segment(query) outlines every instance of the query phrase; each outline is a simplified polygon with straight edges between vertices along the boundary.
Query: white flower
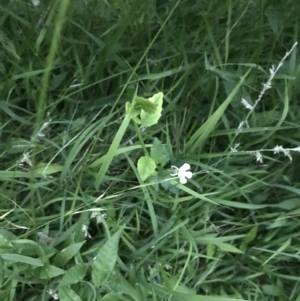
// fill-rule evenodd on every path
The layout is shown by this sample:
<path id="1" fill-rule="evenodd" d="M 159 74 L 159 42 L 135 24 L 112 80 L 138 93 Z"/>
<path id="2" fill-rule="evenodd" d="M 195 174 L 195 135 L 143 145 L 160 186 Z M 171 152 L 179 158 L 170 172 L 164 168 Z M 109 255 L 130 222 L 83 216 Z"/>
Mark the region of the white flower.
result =
<path id="1" fill-rule="evenodd" d="M 240 143 L 237 143 L 233 146 L 235 147 L 229 147 L 231 148 L 231 152 L 238 152 L 238 148 L 240 147 Z"/>
<path id="2" fill-rule="evenodd" d="M 22 158 L 19 164 L 20 167 L 28 166 L 32 167 L 32 162 L 31 162 L 29 153 L 27 152 L 28 153 L 24 153 Z"/>
<path id="3" fill-rule="evenodd" d="M 91 218 L 96 218 L 96 223 L 98 224 L 103 223 L 103 221 L 107 218 L 107 214 L 106 213 L 102 213 L 102 214 L 97 211 L 93 211 L 91 215 Z"/>
<path id="4" fill-rule="evenodd" d="M 38 0 L 31 0 L 31 1 L 34 6 L 38 6 L 40 3 L 40 1 Z"/>
<path id="5" fill-rule="evenodd" d="M 86 225 L 82 225 L 81 231 L 84 232 L 84 236 L 90 238 L 92 238 L 90 234 L 88 232 L 88 226 Z"/>
<path id="6" fill-rule="evenodd" d="M 50 289 L 47 291 L 50 296 L 55 300 L 59 300 L 58 294 L 57 293 L 53 293 L 55 292 L 51 289 Z"/>
<path id="7" fill-rule="evenodd" d="M 186 184 L 187 182 L 187 178 L 190 179 L 192 178 L 193 174 L 190 170 L 190 165 L 187 163 L 185 163 L 179 168 L 175 166 L 171 166 L 171 167 L 173 170 L 173 172 L 169 175 L 174 176 L 178 176 L 179 180 L 181 184 Z"/>
<path id="8" fill-rule="evenodd" d="M 277 154 L 281 152 L 284 152 L 284 150 L 282 146 L 278 146 L 277 144 L 277 146 L 273 148 L 274 154 Z"/>
<path id="9" fill-rule="evenodd" d="M 255 108 L 253 106 L 249 104 L 249 103 L 246 99 L 242 98 L 241 102 L 244 106 L 245 108 L 251 110 L 251 111 Z"/>
<path id="10" fill-rule="evenodd" d="M 256 162 L 258 162 L 263 163 L 263 159 L 262 155 L 258 150 L 256 153 Z"/>

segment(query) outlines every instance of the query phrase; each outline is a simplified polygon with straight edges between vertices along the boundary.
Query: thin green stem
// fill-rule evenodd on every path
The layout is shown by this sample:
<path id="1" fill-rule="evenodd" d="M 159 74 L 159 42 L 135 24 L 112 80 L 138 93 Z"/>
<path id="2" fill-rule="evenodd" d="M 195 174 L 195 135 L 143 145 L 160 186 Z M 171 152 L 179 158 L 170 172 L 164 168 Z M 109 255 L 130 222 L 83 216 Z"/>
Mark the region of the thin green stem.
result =
<path id="1" fill-rule="evenodd" d="M 135 121 L 133 119 L 134 126 L 138 137 L 144 152 L 146 156 L 149 156 L 149 152 L 148 152 L 144 142 L 142 136 L 140 129 Z"/>

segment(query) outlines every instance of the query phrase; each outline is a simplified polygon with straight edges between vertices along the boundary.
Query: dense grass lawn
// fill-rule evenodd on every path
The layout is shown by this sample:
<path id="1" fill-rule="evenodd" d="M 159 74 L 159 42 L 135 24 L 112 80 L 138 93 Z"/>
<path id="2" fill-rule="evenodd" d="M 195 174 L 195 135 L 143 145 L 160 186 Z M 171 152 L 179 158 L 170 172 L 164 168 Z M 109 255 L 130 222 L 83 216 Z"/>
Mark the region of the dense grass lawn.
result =
<path id="1" fill-rule="evenodd" d="M 7 0 L 0 3 L 0 270 L 0 301 L 118 301 L 229 301 L 236 300 L 267 301 L 300 301 L 300 60 L 297 43 L 300 29 L 300 0 L 17 0 Z"/>

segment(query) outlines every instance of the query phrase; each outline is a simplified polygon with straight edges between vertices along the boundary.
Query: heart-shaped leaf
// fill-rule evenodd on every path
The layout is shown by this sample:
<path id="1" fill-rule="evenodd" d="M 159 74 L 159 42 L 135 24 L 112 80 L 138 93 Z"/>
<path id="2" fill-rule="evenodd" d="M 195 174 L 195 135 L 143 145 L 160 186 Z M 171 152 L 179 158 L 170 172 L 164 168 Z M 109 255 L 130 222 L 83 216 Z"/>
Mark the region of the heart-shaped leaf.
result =
<path id="1" fill-rule="evenodd" d="M 155 162 L 151 157 L 147 156 L 142 156 L 138 161 L 137 169 L 142 180 L 143 181 L 145 180 L 155 172 L 156 166 Z"/>

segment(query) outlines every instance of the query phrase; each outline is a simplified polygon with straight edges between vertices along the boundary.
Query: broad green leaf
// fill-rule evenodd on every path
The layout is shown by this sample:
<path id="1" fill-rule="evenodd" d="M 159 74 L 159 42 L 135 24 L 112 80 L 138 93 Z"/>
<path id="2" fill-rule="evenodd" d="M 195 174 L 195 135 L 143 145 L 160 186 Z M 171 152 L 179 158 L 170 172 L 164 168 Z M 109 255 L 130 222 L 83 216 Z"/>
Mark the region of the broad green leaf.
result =
<path id="1" fill-rule="evenodd" d="M 49 279 L 54 278 L 61 275 L 65 274 L 65 271 L 52 265 L 46 265 L 48 266 L 44 266 L 40 271 L 39 278 L 42 279 Z"/>
<path id="2" fill-rule="evenodd" d="M 74 284 L 80 281 L 85 277 L 87 269 L 87 264 L 83 263 L 79 263 L 69 269 L 63 277 L 59 284 L 59 288 L 73 284 Z"/>
<path id="3" fill-rule="evenodd" d="M 43 266 L 43 262 L 39 259 L 32 258 L 27 256 L 16 254 L 0 254 L 0 258 L 1 256 L 4 260 L 12 262 L 19 262 L 30 265 L 35 266 Z"/>
<path id="4" fill-rule="evenodd" d="M 161 164 L 161 166 L 163 166 L 167 163 L 168 163 L 170 159 L 170 155 L 166 146 L 162 145 L 162 144 L 159 139 L 155 138 L 151 150 L 151 157 L 155 162 L 157 164 Z"/>
<path id="5" fill-rule="evenodd" d="M 54 259 L 54 265 L 57 266 L 61 267 L 63 266 L 72 258 L 77 254 L 82 246 L 85 242 L 86 241 L 78 243 L 69 246 L 62 250 L 63 251 L 58 252 Z"/>
<path id="6" fill-rule="evenodd" d="M 156 105 L 156 107 L 155 111 L 150 113 L 150 110 L 147 111 L 143 109 L 142 110 L 140 115 L 141 119 L 141 126 L 144 127 L 148 127 L 153 125 L 156 124 L 161 116 L 163 100 L 163 94 L 164 93 L 160 92 L 151 97 L 150 99 L 149 97 L 149 101 Z"/>
<path id="7" fill-rule="evenodd" d="M 137 169 L 142 180 L 143 181 L 145 180 L 155 172 L 156 166 L 155 161 L 150 157 L 146 156 L 142 156 L 138 161 Z"/>
<path id="8" fill-rule="evenodd" d="M 177 292 L 174 292 L 173 295 L 176 298 L 171 300 L 182 301 L 238 301 L 248 301 L 248 300 L 232 298 L 229 298 L 221 296 L 209 296 L 203 295 L 189 294 Z"/>
<path id="9" fill-rule="evenodd" d="M 215 243 L 215 245 L 221 249 L 221 250 L 232 253 L 241 253 L 239 254 L 243 253 L 242 251 L 235 247 L 227 243 Z"/>
<path id="10" fill-rule="evenodd" d="M 92 279 L 95 285 L 101 286 L 106 282 L 115 265 L 118 255 L 118 247 L 120 235 L 124 228 L 122 228 L 112 236 L 108 240 L 102 247 L 95 258 L 92 267 Z"/>
<path id="11" fill-rule="evenodd" d="M 135 95 L 131 103 L 127 102 L 126 105 L 126 113 L 128 117 L 132 119 L 139 124 L 144 127 L 148 127 L 152 125 L 156 124 L 161 115 L 162 109 L 163 97 L 163 93 L 159 92 L 148 99 Z M 141 115 L 139 120 L 138 115 Z"/>
<path id="12" fill-rule="evenodd" d="M 64 287 L 64 288 L 59 289 L 58 296 L 60 301 L 82 301 L 82 300 L 72 289 L 68 287 Z"/>
<path id="13" fill-rule="evenodd" d="M 109 293 L 102 298 L 101 301 L 113 301 L 120 300 L 120 298 L 122 294 L 120 293 L 111 292 Z"/>

